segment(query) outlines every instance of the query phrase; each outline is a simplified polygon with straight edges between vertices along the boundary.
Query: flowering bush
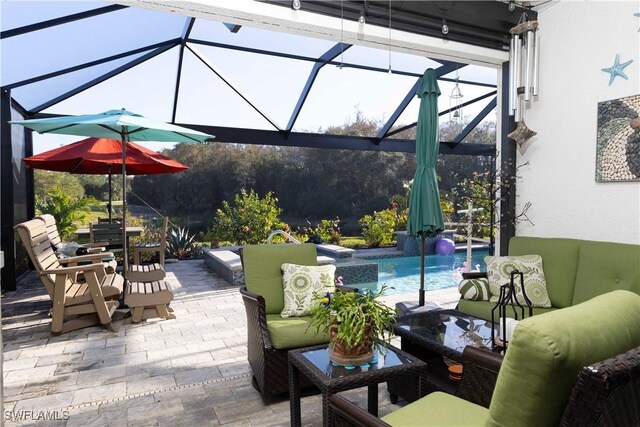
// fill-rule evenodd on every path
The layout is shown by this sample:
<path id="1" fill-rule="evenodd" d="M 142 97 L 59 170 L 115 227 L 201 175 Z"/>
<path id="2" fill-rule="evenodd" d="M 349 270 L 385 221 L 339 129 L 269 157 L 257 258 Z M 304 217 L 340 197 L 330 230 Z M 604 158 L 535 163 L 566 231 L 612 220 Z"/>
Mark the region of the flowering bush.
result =
<path id="1" fill-rule="evenodd" d="M 211 234 L 213 241 L 231 241 L 237 244 L 253 244 L 264 243 L 272 230 L 284 228 L 279 219 L 281 210 L 277 205 L 278 199 L 270 192 L 266 193 L 263 199 L 251 188 L 248 193 L 244 188 L 240 193 L 234 196 L 234 206 L 224 200 L 222 208 L 217 210 Z"/>

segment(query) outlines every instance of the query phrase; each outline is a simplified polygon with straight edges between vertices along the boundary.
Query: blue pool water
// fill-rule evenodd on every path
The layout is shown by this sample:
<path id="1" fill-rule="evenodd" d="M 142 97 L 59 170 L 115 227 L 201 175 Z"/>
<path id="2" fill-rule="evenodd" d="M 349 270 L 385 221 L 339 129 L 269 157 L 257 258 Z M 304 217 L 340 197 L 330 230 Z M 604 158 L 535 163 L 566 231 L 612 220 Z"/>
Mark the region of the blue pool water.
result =
<path id="1" fill-rule="evenodd" d="M 378 282 L 353 284 L 359 289 L 369 289 L 376 292 L 384 283 L 393 288 L 388 290 L 384 295 L 395 295 L 414 292 L 419 289 L 420 277 L 420 257 L 394 257 L 396 258 L 376 259 L 367 260 L 378 264 Z M 434 255 L 425 257 L 425 290 L 429 291 L 457 286 L 460 280 L 460 275 L 456 269 L 461 268 L 466 260 L 466 251 L 449 256 Z M 472 264 L 473 270 L 478 264 L 481 271 L 485 271 L 484 257 L 488 255 L 488 250 L 474 250 L 472 254 Z"/>

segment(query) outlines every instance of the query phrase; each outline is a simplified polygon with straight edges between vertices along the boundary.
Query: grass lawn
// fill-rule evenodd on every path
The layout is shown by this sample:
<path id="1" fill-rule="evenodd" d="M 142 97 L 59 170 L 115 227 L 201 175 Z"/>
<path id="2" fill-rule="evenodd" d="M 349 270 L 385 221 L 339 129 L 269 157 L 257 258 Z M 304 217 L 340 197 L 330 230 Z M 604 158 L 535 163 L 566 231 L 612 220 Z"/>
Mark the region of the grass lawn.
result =
<path id="1" fill-rule="evenodd" d="M 341 246 L 353 249 L 359 249 L 368 248 L 366 242 L 362 236 L 342 236 L 340 242 L 340 246 Z M 388 245 L 382 247 L 393 247 L 397 244 L 395 241 Z"/>
<path id="2" fill-rule="evenodd" d="M 101 202 L 100 205 L 95 205 L 91 207 L 91 212 L 87 222 L 97 223 L 99 218 L 108 218 L 107 202 Z M 122 205 L 122 201 L 113 201 L 113 217 L 121 217 Z"/>

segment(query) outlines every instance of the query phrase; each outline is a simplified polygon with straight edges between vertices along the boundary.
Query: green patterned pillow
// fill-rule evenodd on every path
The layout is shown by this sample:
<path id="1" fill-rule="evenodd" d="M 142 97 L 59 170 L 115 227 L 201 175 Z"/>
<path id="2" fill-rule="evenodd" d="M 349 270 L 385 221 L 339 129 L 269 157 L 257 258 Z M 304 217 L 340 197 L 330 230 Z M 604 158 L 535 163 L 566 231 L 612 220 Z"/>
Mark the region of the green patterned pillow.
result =
<path id="1" fill-rule="evenodd" d="M 324 294 L 335 291 L 335 273 L 336 269 L 335 265 L 311 266 L 306 266 L 284 263 L 281 267 L 283 274 L 284 300 L 284 307 L 281 313 L 282 318 L 307 316 L 312 305 L 314 293 Z"/>
<path id="2" fill-rule="evenodd" d="M 532 303 L 532 307 L 537 307 L 548 308 L 552 306 L 548 294 L 541 255 L 524 255 L 522 256 L 507 256 L 501 257 L 487 256 L 484 260 L 487 266 L 487 272 L 491 296 L 490 301 L 497 302 L 500 292 L 500 286 L 510 283 L 510 274 L 513 270 L 517 270 L 523 273 L 524 285 L 525 291 L 527 296 Z M 515 278 L 516 293 L 516 297 L 524 306 L 524 298 L 520 289 L 520 283 L 519 276 Z"/>
<path id="3" fill-rule="evenodd" d="M 489 301 L 490 296 L 489 283 L 488 278 L 479 278 L 475 279 L 468 279 L 462 280 L 458 286 L 458 289 L 463 299 L 467 300 L 478 301 Z"/>

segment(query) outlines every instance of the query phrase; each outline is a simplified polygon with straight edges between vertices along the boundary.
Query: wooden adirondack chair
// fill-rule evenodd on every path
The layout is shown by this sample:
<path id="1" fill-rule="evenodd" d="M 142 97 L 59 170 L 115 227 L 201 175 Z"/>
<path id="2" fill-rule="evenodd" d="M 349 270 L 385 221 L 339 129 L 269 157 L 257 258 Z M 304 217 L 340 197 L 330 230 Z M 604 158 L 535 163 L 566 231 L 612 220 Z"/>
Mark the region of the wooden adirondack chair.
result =
<path id="1" fill-rule="evenodd" d="M 18 233 L 22 242 L 52 301 L 53 307 L 51 311 L 52 323 L 51 329 L 54 334 L 62 333 L 81 328 L 99 324 L 110 330 L 115 331 L 112 321 L 112 316 L 118 306 L 118 300 L 123 292 L 124 282 L 123 277 L 115 273 L 106 274 L 104 265 L 100 263 L 63 267 L 60 263 L 51 245 L 44 222 L 38 218 L 18 224 L 14 228 Z M 104 257 L 106 253 L 100 253 L 73 257 L 75 262 Z M 78 281 L 76 276 L 80 273 L 84 274 L 85 282 Z"/>
<path id="2" fill-rule="evenodd" d="M 59 247 L 63 243 L 60 237 L 55 218 L 50 214 L 45 214 L 34 218 L 42 220 L 45 224 L 46 230 L 50 241 L 54 246 Z M 83 261 L 84 264 L 90 263 L 103 262 L 105 266 L 110 268 L 109 272 L 114 272 L 118 264 L 112 256 L 105 256 L 104 253 L 101 259 L 95 258 L 89 261 Z M 106 249 L 104 245 L 97 243 L 90 243 L 81 245 L 87 249 L 88 253 L 97 253 L 104 252 Z M 71 258 L 59 258 L 60 263 L 66 266 L 72 266 L 79 265 L 74 260 Z"/>

